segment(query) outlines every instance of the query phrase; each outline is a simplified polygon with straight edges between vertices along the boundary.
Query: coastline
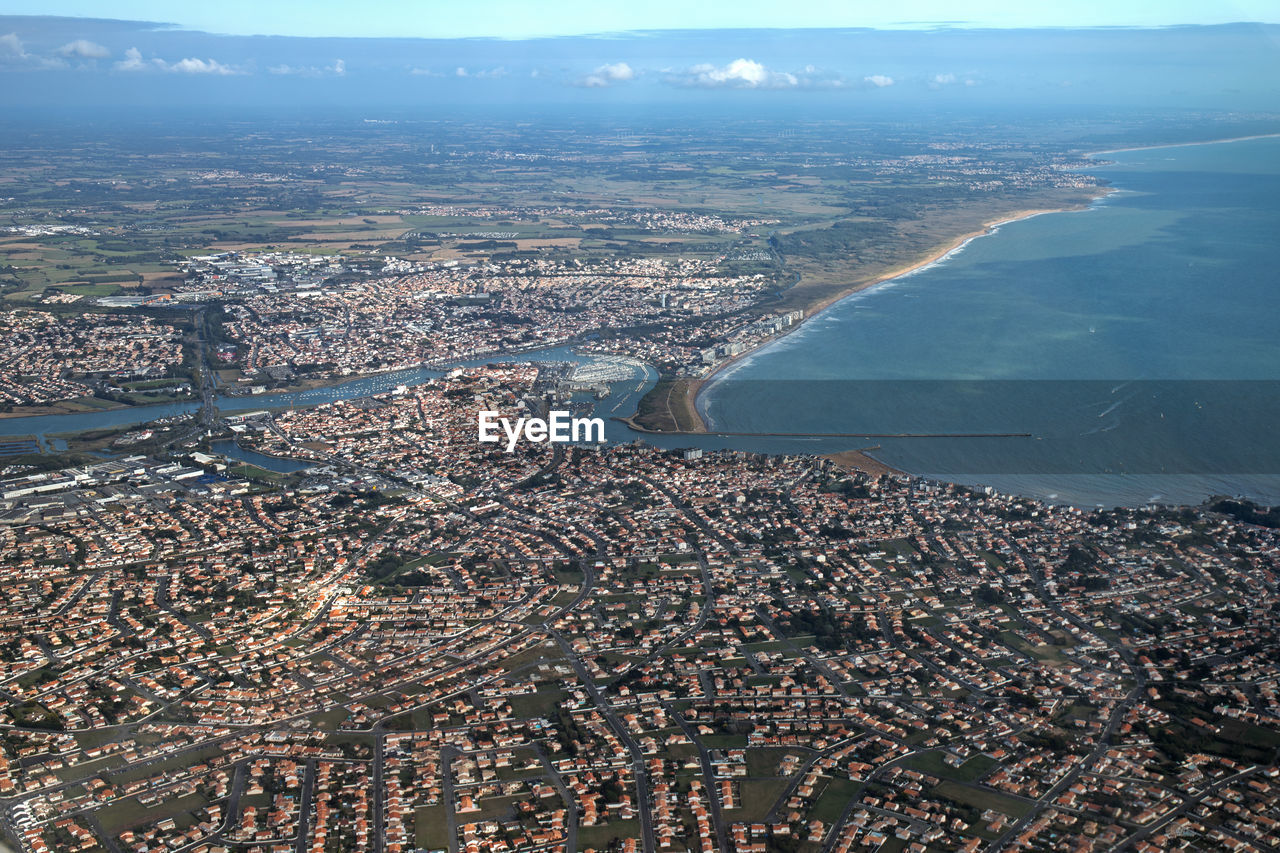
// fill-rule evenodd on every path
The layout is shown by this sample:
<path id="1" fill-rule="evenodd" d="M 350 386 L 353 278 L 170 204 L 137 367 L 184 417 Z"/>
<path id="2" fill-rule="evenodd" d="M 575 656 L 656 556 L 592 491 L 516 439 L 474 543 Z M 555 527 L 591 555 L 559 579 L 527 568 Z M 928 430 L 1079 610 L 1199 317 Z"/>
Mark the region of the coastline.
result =
<path id="1" fill-rule="evenodd" d="M 804 307 L 804 319 L 782 333 L 765 339 L 754 346 L 721 362 L 707 375 L 687 383 L 684 388 L 686 404 L 695 422 L 695 428 L 687 434 L 707 433 L 710 429 L 699 408 L 699 398 L 718 375 L 744 358 L 798 330 L 813 317 L 842 300 L 880 285 L 915 273 L 929 266 L 943 261 L 962 250 L 974 240 L 992 234 L 1002 226 L 1048 214 L 1078 211 L 1088 209 L 1088 205 L 1056 208 L 1025 209 L 984 222 L 980 228 L 961 235 L 922 257 L 866 281 L 859 282 Z M 1090 204 L 1119 190 L 1109 187 L 1103 189 L 1090 200 Z M 671 434 L 675 431 L 641 430 Z"/>
<path id="2" fill-rule="evenodd" d="M 705 376 L 687 383 L 684 388 L 686 406 L 695 424 L 694 434 L 708 432 L 709 427 L 699 408 L 699 398 L 717 376 L 747 356 L 799 329 L 812 317 L 834 304 L 848 297 L 901 277 L 912 274 L 961 250 L 974 240 L 992 233 L 1002 226 L 1044 214 L 1070 212 L 1088 209 L 1091 204 L 1122 190 L 1116 187 L 1104 187 L 1087 204 L 1045 209 L 1026 209 L 984 223 L 981 228 L 960 236 L 921 259 L 867 281 L 850 286 L 829 297 L 804 306 L 805 314 L 801 321 L 780 334 L 766 339 L 745 351 L 726 359 Z M 1081 155 L 1086 158 L 1121 152 L 1211 145 L 1263 139 L 1280 138 L 1280 133 L 1265 133 L 1218 139 L 1123 147 L 1087 152 Z M 645 429 L 628 420 L 628 425 L 640 431 L 661 433 L 666 431 Z"/>
<path id="3" fill-rule="evenodd" d="M 858 472 L 875 477 L 886 476 L 906 476 L 906 472 L 892 467 L 869 455 L 880 447 L 876 446 L 825 454 L 820 457 L 830 461 L 844 470 Z"/>
<path id="4" fill-rule="evenodd" d="M 1267 133 L 1228 138 L 1190 142 L 1156 144 L 1115 148 L 1083 153 L 1083 157 L 1090 158 L 1108 154 L 1169 148 L 1189 147 L 1229 143 L 1261 139 L 1280 138 L 1280 133 Z"/>

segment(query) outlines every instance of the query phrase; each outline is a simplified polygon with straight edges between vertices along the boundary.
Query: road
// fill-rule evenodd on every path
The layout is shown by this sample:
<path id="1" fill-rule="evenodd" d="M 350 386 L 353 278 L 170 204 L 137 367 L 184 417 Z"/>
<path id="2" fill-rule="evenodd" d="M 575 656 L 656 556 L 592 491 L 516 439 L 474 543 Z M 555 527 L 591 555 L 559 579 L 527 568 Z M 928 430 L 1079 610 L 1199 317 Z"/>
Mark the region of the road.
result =
<path id="1" fill-rule="evenodd" d="M 535 744 L 535 749 L 549 779 L 561 798 L 565 802 L 567 811 L 565 849 L 571 853 L 577 853 L 578 811 L 575 798 L 565 785 L 560 773 L 555 769 L 541 744 Z"/>
<path id="2" fill-rule="evenodd" d="M 712 818 L 713 828 L 716 833 L 718 849 L 726 853 L 732 849 L 729 843 L 728 831 L 723 817 L 720 799 L 715 780 L 710 753 L 687 721 L 667 703 L 663 701 L 663 706 L 684 732 L 697 747 Z"/>
<path id="3" fill-rule="evenodd" d="M 446 744 L 441 747 L 440 756 L 440 768 L 446 817 L 448 844 L 448 853 L 458 853 L 456 805 L 452 766 L 452 762 L 460 756 L 460 752 L 453 746 Z"/>
<path id="4" fill-rule="evenodd" d="M 652 820 L 649 788 L 643 754 L 639 747 L 605 698 L 599 691 L 589 673 L 577 654 L 560 633 L 553 631 L 553 635 L 566 658 L 571 664 L 595 705 L 613 729 L 632 757 L 633 774 L 636 782 L 638 815 L 641 828 L 644 853 L 656 853 L 657 845 Z"/>

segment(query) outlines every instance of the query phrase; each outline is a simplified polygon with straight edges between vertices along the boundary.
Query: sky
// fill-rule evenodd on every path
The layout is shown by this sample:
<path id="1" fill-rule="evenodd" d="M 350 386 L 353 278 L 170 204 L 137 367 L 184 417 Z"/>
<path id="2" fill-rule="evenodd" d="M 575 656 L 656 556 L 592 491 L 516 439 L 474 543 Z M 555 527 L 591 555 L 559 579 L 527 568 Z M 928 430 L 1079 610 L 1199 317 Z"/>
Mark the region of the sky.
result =
<path id="1" fill-rule="evenodd" d="M 1280 114 L 1280 0 L 1193 3 L 1074 0 L 1068 3 L 914 0 L 791 3 L 738 0 L 734 3 L 489 0 L 479 3 L 398 0 L 182 3 L 141 0 L 41 0 L 37 4 L 0 0 L 0 110 L 90 110 L 325 109 L 373 115 L 393 109 L 418 111 L 507 105 L 529 111 L 548 105 L 587 110 L 674 107 L 790 110 L 844 117 L 901 109 L 938 113 L 1040 108 L 1230 110 Z"/>
<path id="2" fill-rule="evenodd" d="M 87 17 L 164 22 L 188 29 L 224 34 L 323 37 L 408 37 L 431 38 L 485 37 L 514 39 L 660 29 L 914 27 L 938 25 L 1005 28 L 1203 25 L 1238 22 L 1280 23 L 1280 3 L 1275 0 L 1071 0 L 1064 2 L 1021 0 L 812 0 L 803 3 L 774 0 L 655 0 L 624 2 L 597 0 L 486 0 L 233 0 L 174 2 L 167 0 L 0 0 L 0 14 Z"/>

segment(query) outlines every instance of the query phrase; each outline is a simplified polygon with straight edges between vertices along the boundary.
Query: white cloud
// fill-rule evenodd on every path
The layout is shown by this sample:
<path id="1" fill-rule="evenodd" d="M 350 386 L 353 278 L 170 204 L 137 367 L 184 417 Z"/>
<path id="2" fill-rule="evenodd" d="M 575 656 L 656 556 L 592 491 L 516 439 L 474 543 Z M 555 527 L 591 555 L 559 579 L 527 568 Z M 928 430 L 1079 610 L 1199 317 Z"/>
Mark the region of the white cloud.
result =
<path id="1" fill-rule="evenodd" d="M 480 79 L 494 79 L 505 77 L 508 73 L 504 66 L 500 66 L 490 69 L 471 72 L 465 67 L 460 66 L 455 69 L 454 76 L 462 78 L 469 77 Z"/>
<path id="2" fill-rule="evenodd" d="M 62 46 L 57 52 L 64 56 L 91 59 L 102 59 L 107 58 L 111 55 L 111 51 L 103 45 L 84 39 L 77 39 Z"/>
<path id="3" fill-rule="evenodd" d="M 115 64 L 116 70 L 129 71 L 134 71 L 146 69 L 147 65 L 142 58 L 141 52 L 135 47 L 131 47 L 125 51 L 125 58 Z"/>
<path id="4" fill-rule="evenodd" d="M 805 65 L 802 70 L 794 72 L 774 70 L 755 60 L 740 58 L 722 66 L 705 63 L 681 70 L 664 70 L 666 83 L 679 86 L 701 88 L 782 89 L 838 89 L 848 86 L 848 80 L 838 73 L 820 68 L 812 64 Z"/>
<path id="5" fill-rule="evenodd" d="M 0 36 L 0 58 L 15 59 L 26 59 L 30 56 L 25 50 L 23 43 L 16 33 L 10 33 L 5 35 Z"/>
<path id="6" fill-rule="evenodd" d="M 346 70 L 345 61 L 341 59 L 336 59 L 333 65 L 324 67 L 310 66 L 294 66 L 283 64 L 272 66 L 267 69 L 269 73 L 277 75 L 293 75 L 311 77 L 318 77 L 330 74 L 337 76 L 345 76 Z"/>
<path id="7" fill-rule="evenodd" d="M 748 58 L 739 58 L 723 66 L 706 63 L 693 66 L 668 78 L 669 82 L 684 86 L 707 88 L 789 88 L 799 86 L 802 81 L 795 74 L 773 71 L 762 64 Z"/>
<path id="8" fill-rule="evenodd" d="M 894 85 L 894 79 L 886 75 L 877 74 L 864 77 L 864 81 L 878 88 L 882 88 Z"/>
<path id="9" fill-rule="evenodd" d="M 591 88 L 600 88 L 607 87 L 617 82 L 625 82 L 633 80 L 637 73 L 624 61 L 600 66 L 579 81 L 579 85 Z"/>
<path id="10" fill-rule="evenodd" d="M 63 68 L 67 66 L 66 61 L 58 57 L 41 57 L 26 51 L 24 43 L 16 33 L 0 34 L 0 63 L 19 63 L 32 67 L 48 69 L 53 68 Z"/>
<path id="11" fill-rule="evenodd" d="M 824 70 L 811 64 L 806 66 L 799 76 L 799 83 L 802 87 L 813 88 L 845 88 L 848 84 L 847 79 L 837 72 Z"/>
<path id="12" fill-rule="evenodd" d="M 181 73 L 202 74 L 229 75 L 237 73 L 234 69 L 213 59 L 205 60 L 194 58 L 185 58 L 169 65 L 164 70 Z"/>
<path id="13" fill-rule="evenodd" d="M 979 85 L 977 79 L 972 75 L 976 72 L 967 72 L 961 76 L 954 73 L 947 72 L 934 74 L 928 78 L 927 83 L 928 87 L 935 90 L 952 85 L 962 85 L 966 87 L 973 87 Z"/>
<path id="14" fill-rule="evenodd" d="M 125 51 L 125 58 L 114 65 L 117 70 L 128 71 L 158 70 L 167 72 L 191 74 L 206 74 L 225 76 L 241 73 L 234 68 L 212 59 L 186 58 L 170 64 L 161 58 L 144 59 L 140 51 L 134 46 Z M 276 66 L 279 68 L 288 66 Z"/>
<path id="15" fill-rule="evenodd" d="M 706 64 L 696 66 L 690 70 L 697 75 L 698 82 L 707 85 L 742 85 L 754 87 L 767 83 L 770 73 L 761 63 L 741 57 L 722 67 Z"/>
<path id="16" fill-rule="evenodd" d="M 0 36 L 0 64 L 11 68 L 18 67 L 24 67 L 30 69 L 57 69 L 68 68 L 67 60 L 57 56 L 38 56 L 27 51 L 22 40 L 14 31 Z"/>

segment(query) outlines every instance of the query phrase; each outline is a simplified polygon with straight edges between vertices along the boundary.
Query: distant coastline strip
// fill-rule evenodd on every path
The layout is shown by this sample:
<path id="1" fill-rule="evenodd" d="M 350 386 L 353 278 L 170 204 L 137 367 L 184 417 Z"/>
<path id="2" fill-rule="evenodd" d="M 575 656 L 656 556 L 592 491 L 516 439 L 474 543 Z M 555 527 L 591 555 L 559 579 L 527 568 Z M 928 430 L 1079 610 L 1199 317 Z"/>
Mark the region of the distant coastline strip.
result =
<path id="1" fill-rule="evenodd" d="M 686 430 L 680 431 L 648 429 L 638 425 L 629 418 L 613 418 L 639 431 L 665 435 L 698 435 L 728 437 L 826 438 L 932 438 L 945 439 L 968 438 L 1033 438 L 1035 434 L 1028 432 L 899 432 L 895 433 L 855 432 L 762 432 L 707 430 Z"/>
<path id="2" fill-rule="evenodd" d="M 1184 142 L 1160 143 L 1114 148 L 1083 153 L 1083 157 L 1090 158 L 1109 154 L 1162 149 L 1222 144 L 1280 137 L 1280 133 L 1263 133 L 1229 138 Z"/>

